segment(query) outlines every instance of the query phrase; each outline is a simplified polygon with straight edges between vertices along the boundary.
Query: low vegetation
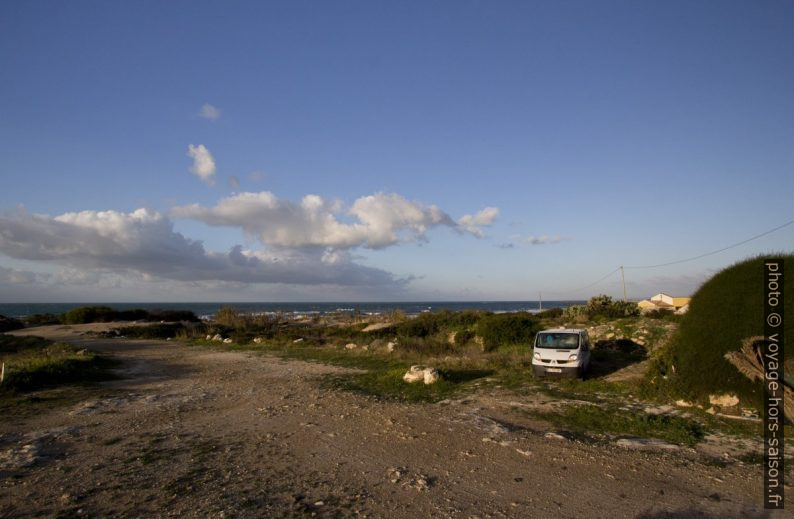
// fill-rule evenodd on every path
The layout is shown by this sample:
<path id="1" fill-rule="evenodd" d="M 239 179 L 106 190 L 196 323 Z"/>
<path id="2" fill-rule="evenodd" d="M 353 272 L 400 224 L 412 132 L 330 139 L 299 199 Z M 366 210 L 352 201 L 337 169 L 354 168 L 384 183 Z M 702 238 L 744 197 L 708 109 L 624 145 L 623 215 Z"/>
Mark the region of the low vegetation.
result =
<path id="1" fill-rule="evenodd" d="M 0 389 L 0 396 L 68 384 L 96 382 L 108 378 L 109 361 L 87 350 L 82 350 L 67 344 L 54 342 L 34 336 L 20 337 L 0 334 L 0 361 L 4 366 L 4 374 Z"/>
<path id="2" fill-rule="evenodd" d="M 186 321 L 195 322 L 200 321 L 193 312 L 181 310 L 139 309 L 117 310 L 107 306 L 86 306 L 76 308 L 62 314 L 36 314 L 26 317 L 25 321 L 28 326 L 36 326 L 58 324 L 82 324 L 100 322 L 127 321 L 140 321 L 155 322 L 166 321 L 170 322 L 177 321 Z"/>
<path id="3" fill-rule="evenodd" d="M 589 405 L 579 405 L 577 406 L 566 406 L 562 412 L 540 412 L 531 413 L 535 416 L 551 422 L 558 426 L 580 433 L 605 433 L 615 435 L 623 435 L 655 438 L 681 445 L 693 446 L 705 437 L 705 428 L 698 422 L 689 418 L 667 415 L 657 415 L 640 412 L 633 412 L 608 407 L 606 408 Z"/>
<path id="4" fill-rule="evenodd" d="M 744 403 L 763 409 L 761 383 L 752 383 L 724 358 L 725 353 L 739 349 L 744 339 L 764 335 L 764 273 L 763 258 L 757 257 L 743 261 L 721 271 L 702 286 L 691 300 L 689 312 L 682 317 L 679 328 L 667 347 L 662 349 L 654 358 L 646 382 L 648 393 L 669 399 L 682 398 L 707 404 L 709 394 L 724 393 L 736 394 Z M 794 309 L 794 255 L 784 255 L 786 269 L 785 273 L 784 306 Z M 794 349 L 788 347 L 785 351 L 787 370 L 791 374 Z M 784 332 L 789 336 L 794 336 L 794 319 L 787 319 Z"/>

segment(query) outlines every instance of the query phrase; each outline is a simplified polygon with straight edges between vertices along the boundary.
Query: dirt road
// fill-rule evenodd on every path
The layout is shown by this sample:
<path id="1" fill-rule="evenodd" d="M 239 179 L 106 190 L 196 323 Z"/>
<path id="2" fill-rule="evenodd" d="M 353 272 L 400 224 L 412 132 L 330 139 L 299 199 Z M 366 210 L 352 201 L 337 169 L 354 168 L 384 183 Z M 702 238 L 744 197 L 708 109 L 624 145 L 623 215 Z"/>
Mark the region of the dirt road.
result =
<path id="1" fill-rule="evenodd" d="M 704 463 L 689 450 L 632 450 L 615 445 L 546 437 L 548 425 L 534 423 L 521 409 L 523 403 L 514 397 L 484 395 L 436 404 L 406 405 L 323 388 L 318 377 L 343 369 L 249 353 L 212 351 L 168 342 L 88 339 L 60 326 L 23 331 L 71 342 L 114 355 L 120 362 L 121 378 L 85 392 L 84 400 L 37 415 L 3 419 L 0 432 L 0 517 L 56 516 L 121 517 L 177 516 L 188 517 L 496 517 L 786 517 L 786 513 L 765 514 L 761 504 L 761 467 L 733 463 L 725 467 Z"/>

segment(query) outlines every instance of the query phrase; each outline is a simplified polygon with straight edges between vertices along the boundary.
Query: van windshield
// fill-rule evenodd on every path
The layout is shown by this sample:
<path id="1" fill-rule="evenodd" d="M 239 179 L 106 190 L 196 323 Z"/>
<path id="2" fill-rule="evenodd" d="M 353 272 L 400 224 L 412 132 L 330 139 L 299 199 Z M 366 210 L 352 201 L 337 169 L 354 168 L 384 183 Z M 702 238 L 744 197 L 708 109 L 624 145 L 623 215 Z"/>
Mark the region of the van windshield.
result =
<path id="1" fill-rule="evenodd" d="M 577 349 L 579 346 L 579 335 L 574 333 L 566 333 L 540 332 L 537 337 L 536 342 L 536 347 L 542 348 L 559 349 Z"/>

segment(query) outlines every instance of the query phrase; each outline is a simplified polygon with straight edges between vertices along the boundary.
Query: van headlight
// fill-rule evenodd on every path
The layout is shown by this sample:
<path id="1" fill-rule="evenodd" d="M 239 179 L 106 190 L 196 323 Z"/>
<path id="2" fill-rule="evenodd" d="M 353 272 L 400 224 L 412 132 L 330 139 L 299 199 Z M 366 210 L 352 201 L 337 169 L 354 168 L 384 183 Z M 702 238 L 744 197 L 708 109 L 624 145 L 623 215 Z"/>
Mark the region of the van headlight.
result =
<path id="1" fill-rule="evenodd" d="M 569 363 L 571 361 L 576 361 L 578 357 L 577 354 L 571 354 L 568 359 Z"/>
<path id="2" fill-rule="evenodd" d="M 534 358 L 540 360 L 541 358 L 541 356 L 539 352 L 535 352 L 534 354 Z"/>

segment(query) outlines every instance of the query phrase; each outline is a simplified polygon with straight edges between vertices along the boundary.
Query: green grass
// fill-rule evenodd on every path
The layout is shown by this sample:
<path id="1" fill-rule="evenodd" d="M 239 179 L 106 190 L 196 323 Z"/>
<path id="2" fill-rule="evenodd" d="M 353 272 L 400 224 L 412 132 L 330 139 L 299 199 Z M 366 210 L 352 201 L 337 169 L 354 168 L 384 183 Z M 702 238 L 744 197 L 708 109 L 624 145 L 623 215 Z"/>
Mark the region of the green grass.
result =
<path id="1" fill-rule="evenodd" d="M 0 334 L 0 362 L 5 363 L 5 376 L 0 388 L 0 394 L 25 392 L 67 384 L 92 383 L 110 378 L 107 369 L 113 364 L 108 359 L 63 343 L 57 343 L 38 337 L 18 337 Z"/>
<path id="2" fill-rule="evenodd" d="M 581 406 L 568 406 L 561 413 L 547 412 L 531 412 L 532 415 L 550 422 L 557 426 L 567 428 L 580 433 L 602 433 L 654 438 L 681 445 L 693 446 L 704 438 L 706 430 L 702 425 L 693 420 L 676 416 L 662 415 L 654 415 L 588 405 Z"/>
<path id="3" fill-rule="evenodd" d="M 442 370 L 443 379 L 433 384 L 426 385 L 421 382 L 407 383 L 401 379 L 407 370 L 400 368 L 396 368 L 349 375 L 335 375 L 327 378 L 326 383 L 331 387 L 357 392 L 371 396 L 414 403 L 425 402 L 435 402 L 449 398 L 462 391 L 469 382 L 488 376 L 491 372 L 476 370 Z"/>

